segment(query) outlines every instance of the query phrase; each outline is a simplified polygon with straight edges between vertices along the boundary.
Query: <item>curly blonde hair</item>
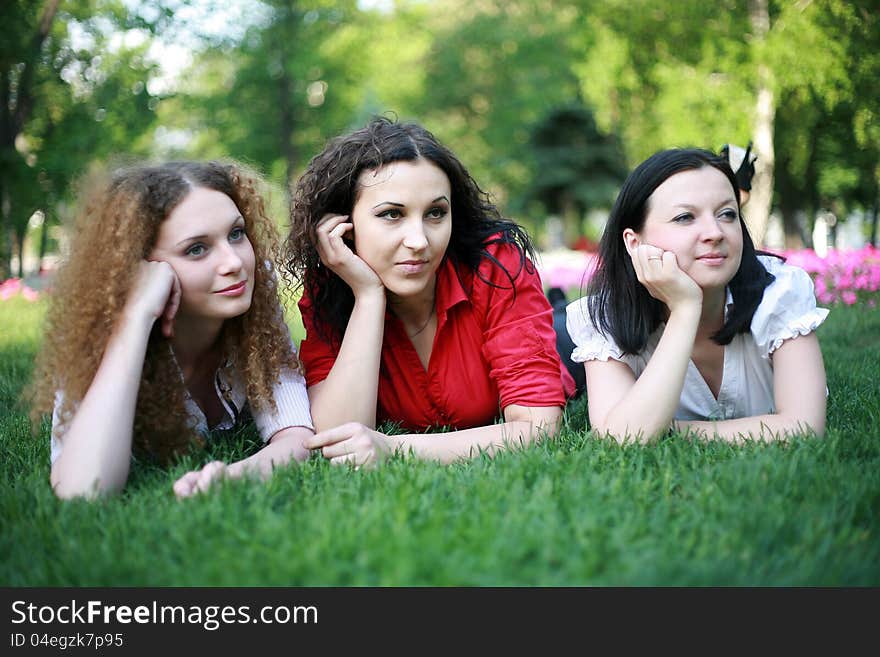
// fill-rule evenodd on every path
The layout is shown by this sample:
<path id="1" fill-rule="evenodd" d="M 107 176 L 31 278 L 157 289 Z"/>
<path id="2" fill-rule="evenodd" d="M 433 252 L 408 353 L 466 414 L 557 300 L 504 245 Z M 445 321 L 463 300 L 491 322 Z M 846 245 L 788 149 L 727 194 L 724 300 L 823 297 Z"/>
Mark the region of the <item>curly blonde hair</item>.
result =
<path id="1" fill-rule="evenodd" d="M 64 391 L 60 415 L 62 423 L 68 422 L 92 383 L 112 331 L 124 307 L 140 261 L 148 257 L 156 243 L 160 225 L 194 188 L 205 188 L 226 194 L 236 205 L 245 221 L 245 231 L 255 253 L 254 291 L 249 311 L 224 323 L 220 339 L 224 360 L 228 358 L 245 382 L 248 401 L 254 409 L 276 408 L 272 393 L 283 367 L 299 368 L 283 318 L 274 266 L 278 256 L 278 234 L 267 214 L 263 198 L 264 181 L 255 172 L 237 162 L 210 161 L 131 166 L 106 174 L 93 175 L 84 183 L 68 256 L 58 272 L 45 325 L 45 338 L 30 388 L 31 418 L 36 428 L 42 415 L 52 413 L 58 391 Z M 134 451 L 166 463 L 200 438 L 189 422 L 185 408 L 186 390 L 168 341 L 162 334 L 157 321 L 149 338 L 138 395 L 133 438 Z"/>

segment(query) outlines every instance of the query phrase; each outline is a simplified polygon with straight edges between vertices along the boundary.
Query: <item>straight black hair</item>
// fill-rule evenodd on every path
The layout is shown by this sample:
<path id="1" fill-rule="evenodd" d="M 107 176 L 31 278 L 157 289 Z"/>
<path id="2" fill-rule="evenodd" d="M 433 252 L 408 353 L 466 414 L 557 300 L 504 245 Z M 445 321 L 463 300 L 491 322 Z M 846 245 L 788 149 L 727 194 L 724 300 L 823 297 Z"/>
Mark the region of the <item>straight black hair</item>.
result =
<path id="1" fill-rule="evenodd" d="M 720 330 L 710 337 L 719 345 L 729 344 L 736 334 L 748 332 L 755 311 L 760 303 L 765 289 L 774 279 L 759 260 L 754 245 L 742 216 L 736 177 L 726 159 L 703 149 L 670 149 L 657 152 L 638 166 L 626 179 L 613 206 L 600 243 L 597 266 L 587 288 L 589 314 L 596 329 L 612 338 L 624 353 L 635 354 L 643 349 L 649 337 L 665 319 L 666 309 L 664 304 L 651 296 L 637 278 L 623 239 L 623 231 L 628 228 L 640 233 L 646 218 L 649 198 L 664 181 L 680 172 L 712 167 L 722 172 L 729 181 L 736 196 L 743 239 L 741 266 L 728 285 L 734 304 Z"/>

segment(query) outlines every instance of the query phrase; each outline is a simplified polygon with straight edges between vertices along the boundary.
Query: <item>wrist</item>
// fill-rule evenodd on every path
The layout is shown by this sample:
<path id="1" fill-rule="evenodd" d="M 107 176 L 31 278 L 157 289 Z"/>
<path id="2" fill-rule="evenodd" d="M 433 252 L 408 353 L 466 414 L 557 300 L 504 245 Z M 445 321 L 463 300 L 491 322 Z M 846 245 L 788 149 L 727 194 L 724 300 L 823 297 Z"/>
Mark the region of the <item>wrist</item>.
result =
<path id="1" fill-rule="evenodd" d="M 381 283 L 375 286 L 367 286 L 354 291 L 355 305 L 379 306 L 384 310 L 386 302 L 385 288 Z"/>

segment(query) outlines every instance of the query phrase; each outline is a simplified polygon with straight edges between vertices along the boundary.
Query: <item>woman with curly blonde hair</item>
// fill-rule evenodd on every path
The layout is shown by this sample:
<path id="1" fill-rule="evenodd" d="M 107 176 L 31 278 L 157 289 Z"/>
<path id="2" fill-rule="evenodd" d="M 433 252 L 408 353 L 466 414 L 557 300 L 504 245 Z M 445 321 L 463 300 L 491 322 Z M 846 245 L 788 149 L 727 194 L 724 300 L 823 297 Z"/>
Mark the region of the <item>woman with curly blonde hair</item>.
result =
<path id="1" fill-rule="evenodd" d="M 174 162 L 160 165 L 128 167 L 90 182 L 75 223 L 69 255 L 58 275 L 47 320 L 44 347 L 38 361 L 32 389 L 32 419 L 52 412 L 51 486 L 59 497 L 91 496 L 124 488 L 133 451 L 166 463 L 212 429 L 230 429 L 252 414 L 266 447 L 247 459 L 228 465 L 215 461 L 180 478 L 173 486 L 178 497 L 202 491 L 219 478 L 252 472 L 265 476 L 276 465 L 308 457 L 302 441 L 313 432 L 306 389 L 282 314 L 273 269 L 277 241 L 274 227 L 265 212 L 258 176 L 235 162 Z"/>

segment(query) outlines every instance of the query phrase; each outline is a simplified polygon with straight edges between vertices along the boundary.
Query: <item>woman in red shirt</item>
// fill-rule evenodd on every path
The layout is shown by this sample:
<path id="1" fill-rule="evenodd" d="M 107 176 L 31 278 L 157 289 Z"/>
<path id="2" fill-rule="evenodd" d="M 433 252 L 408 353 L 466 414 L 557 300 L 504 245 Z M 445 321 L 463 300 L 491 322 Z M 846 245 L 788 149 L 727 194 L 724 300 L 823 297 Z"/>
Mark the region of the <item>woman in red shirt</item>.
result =
<path id="1" fill-rule="evenodd" d="M 575 388 L 556 351 L 551 309 L 529 256 L 535 255 L 529 237 L 517 224 L 503 219 L 457 158 L 421 126 L 376 118 L 362 129 L 335 139 L 312 162 L 296 186 L 291 208 L 292 229 L 287 243 L 290 273 L 305 285 L 300 307 L 307 334 L 300 348 L 317 435 L 305 446 L 321 450 L 332 463 L 361 465 L 380 462 L 396 450 L 443 462 L 533 441 L 540 435 L 556 433 L 566 397 Z M 378 422 L 395 422 L 413 434 L 387 435 L 374 430 Z M 442 434 L 423 434 L 430 427 L 447 427 L 453 430 Z"/>

